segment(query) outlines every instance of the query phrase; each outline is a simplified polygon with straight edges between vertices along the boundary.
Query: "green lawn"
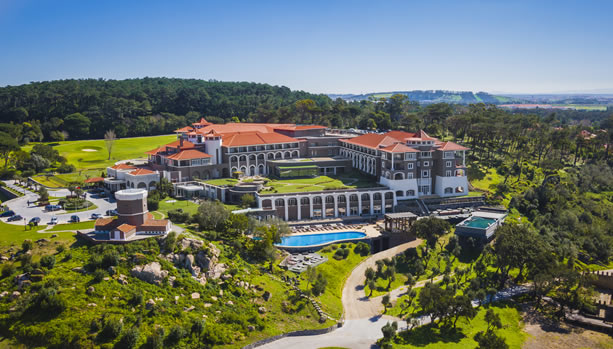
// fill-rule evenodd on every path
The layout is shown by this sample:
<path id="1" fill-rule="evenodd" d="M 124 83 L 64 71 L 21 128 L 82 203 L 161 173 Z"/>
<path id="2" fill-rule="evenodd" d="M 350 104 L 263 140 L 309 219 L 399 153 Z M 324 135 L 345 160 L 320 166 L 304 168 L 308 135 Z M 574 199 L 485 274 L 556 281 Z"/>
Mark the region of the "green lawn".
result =
<path id="1" fill-rule="evenodd" d="M 170 197 L 166 197 L 159 202 L 159 207 L 157 211 L 161 213 L 166 217 L 169 211 L 175 209 L 181 209 L 185 212 L 187 212 L 191 214 L 196 213 L 199 206 L 191 201 L 185 200 L 175 199 Z M 173 202 L 166 202 L 168 201 L 175 201 Z"/>
<path id="2" fill-rule="evenodd" d="M 176 140 L 176 135 L 164 135 L 162 136 L 124 138 L 116 140 L 113 149 L 111 159 L 108 159 L 108 153 L 103 139 L 95 140 L 69 141 L 49 143 L 53 145 L 59 152 L 62 156 L 66 157 L 68 163 L 75 165 L 79 170 L 84 169 L 102 169 L 120 160 L 134 159 L 139 158 L 146 158 L 145 152 Z M 29 151 L 33 144 L 21 148 L 25 151 Z M 96 150 L 94 151 L 83 151 L 86 150 Z"/>
<path id="3" fill-rule="evenodd" d="M 51 232 L 60 231 L 78 230 L 89 229 L 93 229 L 94 227 L 94 221 L 86 221 L 77 223 L 58 224 L 54 226 L 51 229 L 47 230 Z"/>
<path id="4" fill-rule="evenodd" d="M 34 241 L 43 238 L 49 238 L 53 234 L 58 234 L 59 238 L 63 240 L 69 239 L 74 235 L 68 232 L 64 233 L 50 232 L 38 232 L 47 227 L 43 225 L 35 227 L 31 230 L 28 228 L 24 228 L 24 225 L 16 225 L 0 222 L 0 246 L 20 245 L 25 239 L 30 239 Z"/>
<path id="5" fill-rule="evenodd" d="M 481 308 L 475 318 L 471 321 L 467 321 L 462 317 L 458 322 L 458 327 L 456 331 L 449 329 L 439 328 L 432 325 L 423 326 L 410 332 L 401 332 L 395 339 L 394 348 L 409 349 L 417 348 L 424 349 L 444 348 L 463 349 L 472 349 L 476 347 L 477 343 L 473 338 L 477 332 L 486 330 L 487 324 L 484 319 L 487 308 Z M 501 330 L 496 330 L 496 334 L 501 335 L 505 340 L 511 349 L 520 349 L 527 335 L 522 331 L 523 327 L 519 311 L 513 306 L 500 304 L 489 306 L 500 316 L 503 327 Z"/>
<path id="6" fill-rule="evenodd" d="M 378 185 L 374 180 L 369 177 L 353 172 L 352 173 L 340 176 L 320 176 L 312 178 L 284 179 L 286 180 L 271 179 L 265 186 L 265 189 L 260 192 L 262 194 L 287 193 L 298 192 L 308 192 L 329 190 L 371 187 L 377 187 Z"/>
<path id="7" fill-rule="evenodd" d="M 231 178 L 222 178 L 220 179 L 202 180 L 203 183 L 205 183 L 218 186 L 233 186 L 239 182 L 237 179 Z"/>

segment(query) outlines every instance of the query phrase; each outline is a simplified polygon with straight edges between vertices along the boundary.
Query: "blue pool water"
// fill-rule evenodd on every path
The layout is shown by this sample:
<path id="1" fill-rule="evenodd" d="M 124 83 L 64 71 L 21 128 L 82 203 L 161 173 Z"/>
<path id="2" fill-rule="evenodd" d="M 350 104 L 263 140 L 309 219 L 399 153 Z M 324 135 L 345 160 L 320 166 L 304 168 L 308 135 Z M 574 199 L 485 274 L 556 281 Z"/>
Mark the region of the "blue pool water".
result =
<path id="1" fill-rule="evenodd" d="M 345 240 L 359 239 L 364 237 L 367 235 L 365 233 L 353 231 L 349 231 L 345 232 L 341 232 L 327 233 L 303 235 L 299 235 L 284 237 L 282 237 L 282 242 L 277 246 L 297 247 L 308 246 L 312 246 L 324 244 L 336 241 Z"/>

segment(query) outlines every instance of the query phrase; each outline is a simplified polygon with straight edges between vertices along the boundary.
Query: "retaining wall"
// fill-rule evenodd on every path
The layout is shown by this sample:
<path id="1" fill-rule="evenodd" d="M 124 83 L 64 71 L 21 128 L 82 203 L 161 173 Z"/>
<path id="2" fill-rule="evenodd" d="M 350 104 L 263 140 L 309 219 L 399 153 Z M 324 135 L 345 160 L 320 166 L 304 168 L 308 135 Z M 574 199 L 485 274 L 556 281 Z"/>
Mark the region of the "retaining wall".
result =
<path id="1" fill-rule="evenodd" d="M 290 332 L 271 337 L 246 345 L 241 349 L 249 349 L 256 348 L 263 345 L 273 342 L 286 337 L 301 336 L 309 336 L 325 334 L 333 331 L 341 327 L 344 323 L 340 322 L 330 327 L 322 329 L 305 330 Z"/>

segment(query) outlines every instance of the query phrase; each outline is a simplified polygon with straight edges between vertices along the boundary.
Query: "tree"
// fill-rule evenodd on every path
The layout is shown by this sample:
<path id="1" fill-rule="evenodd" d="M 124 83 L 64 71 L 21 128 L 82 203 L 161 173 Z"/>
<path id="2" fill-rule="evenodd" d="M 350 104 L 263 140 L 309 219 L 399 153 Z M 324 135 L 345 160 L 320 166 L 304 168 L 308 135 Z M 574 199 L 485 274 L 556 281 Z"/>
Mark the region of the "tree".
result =
<path id="1" fill-rule="evenodd" d="M 519 273 L 517 279 L 523 278 L 523 271 L 527 268 L 535 264 L 542 254 L 547 254 L 547 252 L 541 238 L 532 230 L 525 225 L 511 224 L 506 224 L 497 229 L 496 233 L 497 237 L 494 243 L 494 250 L 496 258 L 496 263 L 502 276 L 501 280 L 501 284 L 505 282 L 508 276 L 509 271 L 514 268 L 519 268 Z"/>
<path id="2" fill-rule="evenodd" d="M 373 292 L 376 287 L 376 283 L 374 279 L 370 279 L 369 281 L 368 279 L 367 285 L 369 289 L 369 293 L 368 297 L 371 297 Z"/>
<path id="3" fill-rule="evenodd" d="M 390 343 L 396 334 L 396 332 L 398 329 L 398 325 L 396 321 L 390 324 L 388 321 L 387 324 L 383 326 L 381 330 L 383 334 L 383 337 L 381 341 L 381 346 L 385 348 L 390 347 Z"/>
<path id="4" fill-rule="evenodd" d="M 369 280 L 374 280 L 376 276 L 375 270 L 371 267 L 368 267 L 365 271 L 365 280 L 366 284 Z"/>
<path id="5" fill-rule="evenodd" d="M 485 320 L 487 324 L 487 328 L 485 332 L 481 331 L 476 334 L 474 338 L 477 343 L 479 344 L 477 348 L 480 349 L 505 349 L 510 348 L 503 338 L 495 334 L 494 330 L 502 328 L 502 323 L 499 315 L 497 314 L 491 308 L 487 310 L 485 316 Z"/>
<path id="6" fill-rule="evenodd" d="M 64 126 L 66 130 L 71 136 L 73 138 L 81 139 L 89 136 L 91 122 L 88 117 L 80 113 L 74 113 L 65 117 Z"/>
<path id="7" fill-rule="evenodd" d="M 253 207 L 255 203 L 255 197 L 251 194 L 246 194 L 241 196 L 241 207 L 246 208 Z"/>
<path id="8" fill-rule="evenodd" d="M 388 281 L 387 290 L 389 290 L 393 281 L 396 279 L 395 267 L 391 266 L 389 266 L 388 268 L 387 266 L 385 273 L 385 277 Z"/>
<path id="9" fill-rule="evenodd" d="M 328 283 L 327 279 L 323 273 L 318 273 L 315 281 L 312 288 L 313 295 L 318 296 L 324 293 Z"/>
<path id="10" fill-rule="evenodd" d="M 9 158 L 12 152 L 20 150 L 20 147 L 16 139 L 12 136 L 4 132 L 0 132 L 0 155 L 4 160 L 4 168 L 7 169 L 9 162 Z"/>
<path id="11" fill-rule="evenodd" d="M 225 226 L 223 225 L 229 217 L 230 213 L 220 201 L 210 201 L 206 200 L 199 206 L 196 214 L 194 214 L 194 220 L 198 223 L 200 230 L 215 230 L 220 231 Z"/>
<path id="12" fill-rule="evenodd" d="M 41 187 L 38 191 L 39 199 L 39 201 L 43 202 L 47 202 L 49 199 L 49 194 L 46 188 L 45 187 Z"/>
<path id="13" fill-rule="evenodd" d="M 474 318 L 478 312 L 472 307 L 471 299 L 464 295 L 459 295 L 454 297 L 451 305 L 451 315 L 454 319 L 453 320 L 453 327 L 455 330 L 457 321 L 460 317 L 464 317 L 468 320 Z"/>
<path id="14" fill-rule="evenodd" d="M 428 254 L 430 249 L 434 248 L 440 237 L 442 237 L 450 228 L 450 224 L 446 221 L 438 218 L 432 217 L 428 217 L 421 219 L 417 220 L 411 228 L 417 237 L 421 238 L 426 240 L 426 255 Z"/>
<path id="15" fill-rule="evenodd" d="M 107 160 L 111 160 L 111 157 L 113 146 L 116 140 L 116 135 L 114 130 L 107 130 L 104 136 L 105 143 L 108 154 L 108 156 Z"/>
<path id="16" fill-rule="evenodd" d="M 383 296 L 381 302 L 383 304 L 384 308 L 384 313 L 386 312 L 387 308 L 391 305 L 390 302 L 390 294 L 388 293 Z"/>
<path id="17" fill-rule="evenodd" d="M 317 277 L 318 274 L 316 269 L 314 267 L 310 266 L 308 266 L 304 274 L 305 278 L 307 281 L 307 289 L 309 289 L 312 284 L 316 281 Z"/>

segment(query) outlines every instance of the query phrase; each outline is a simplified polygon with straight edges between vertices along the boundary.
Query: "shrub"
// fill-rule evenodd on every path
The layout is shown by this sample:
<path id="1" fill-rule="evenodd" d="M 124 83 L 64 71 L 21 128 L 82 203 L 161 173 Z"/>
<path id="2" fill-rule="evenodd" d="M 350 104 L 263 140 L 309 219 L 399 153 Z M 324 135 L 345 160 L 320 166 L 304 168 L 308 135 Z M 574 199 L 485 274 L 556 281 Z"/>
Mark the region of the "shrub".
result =
<path id="1" fill-rule="evenodd" d="M 65 250 L 65 246 L 62 244 L 61 244 L 56 247 L 56 251 L 57 253 L 61 253 Z"/>
<path id="2" fill-rule="evenodd" d="M 124 348 L 131 349 L 135 347 L 138 341 L 138 339 L 140 335 L 138 328 L 134 327 L 132 327 L 124 333 L 118 342 L 116 343 L 115 348 Z"/>
<path id="3" fill-rule="evenodd" d="M 175 345 L 179 343 L 179 341 L 185 337 L 186 337 L 187 333 L 184 328 L 178 325 L 174 325 L 171 329 L 166 339 L 167 344 L 171 345 Z"/>
<path id="4" fill-rule="evenodd" d="M 313 295 L 318 296 L 324 293 L 328 282 L 326 276 L 320 273 L 319 273 L 316 280 L 313 284 L 312 289 Z"/>
<path id="5" fill-rule="evenodd" d="M 55 256 L 51 255 L 46 255 L 42 257 L 41 256 L 40 262 L 41 266 L 42 266 L 48 269 L 52 269 L 54 266 L 56 261 Z"/>
<path id="6" fill-rule="evenodd" d="M 105 277 L 106 277 L 106 273 L 102 270 L 101 269 L 97 269 L 93 274 L 93 281 L 96 283 L 102 282 Z"/>
<path id="7" fill-rule="evenodd" d="M 144 349 L 159 349 L 163 348 L 163 339 L 164 333 L 163 329 L 160 328 L 150 335 L 147 338 L 146 342 L 144 346 Z"/>
<path id="8" fill-rule="evenodd" d="M 189 213 L 185 212 L 184 213 L 182 209 L 173 209 L 175 210 L 170 210 L 168 213 L 168 218 L 172 221 L 176 223 L 184 223 L 188 221 L 190 217 Z"/>
<path id="9" fill-rule="evenodd" d="M 342 243 L 340 246 L 340 248 L 344 249 L 348 246 L 344 243 Z"/>
<path id="10" fill-rule="evenodd" d="M 355 253 L 361 255 L 361 256 L 365 256 L 369 254 L 371 249 L 369 245 L 367 243 L 363 242 L 360 242 L 355 246 L 354 251 Z"/>
<path id="11" fill-rule="evenodd" d="M 57 171 L 60 173 L 69 173 L 74 172 L 76 171 L 76 167 L 74 165 L 66 163 L 62 163 L 61 165 L 57 167 Z"/>
<path id="12" fill-rule="evenodd" d="M 28 239 L 27 239 L 23 241 L 21 246 L 23 251 L 26 252 L 32 249 L 33 245 L 32 241 Z"/>
<path id="13" fill-rule="evenodd" d="M 129 301 L 129 304 L 135 306 L 141 305 L 143 301 L 143 294 L 141 293 L 136 293 L 134 294 L 133 294 Z"/>
<path id="14" fill-rule="evenodd" d="M 114 339 L 118 337 L 123 329 L 123 325 L 121 321 L 116 319 L 112 318 L 106 320 L 104 326 L 98 336 L 100 340 L 105 340 L 109 341 Z"/>
<path id="15" fill-rule="evenodd" d="M 1 271 L 2 278 L 5 278 L 11 276 L 14 272 L 15 274 L 16 269 L 15 265 L 12 263 L 7 263 L 2 266 L 2 273 Z"/>

